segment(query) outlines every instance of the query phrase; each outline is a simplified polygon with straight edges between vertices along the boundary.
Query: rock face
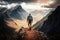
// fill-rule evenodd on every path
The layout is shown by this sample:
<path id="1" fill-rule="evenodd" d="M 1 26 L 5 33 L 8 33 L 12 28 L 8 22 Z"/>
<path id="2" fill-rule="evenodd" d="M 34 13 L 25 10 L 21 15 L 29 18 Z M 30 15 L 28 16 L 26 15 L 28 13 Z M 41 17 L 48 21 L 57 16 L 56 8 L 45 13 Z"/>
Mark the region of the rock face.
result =
<path id="1" fill-rule="evenodd" d="M 59 6 L 54 10 L 56 11 L 53 11 L 51 15 L 48 16 L 48 18 L 44 23 L 41 29 L 41 31 L 45 32 L 48 36 L 49 34 L 49 36 L 51 39 L 52 40 L 60 40 L 60 6 Z"/>

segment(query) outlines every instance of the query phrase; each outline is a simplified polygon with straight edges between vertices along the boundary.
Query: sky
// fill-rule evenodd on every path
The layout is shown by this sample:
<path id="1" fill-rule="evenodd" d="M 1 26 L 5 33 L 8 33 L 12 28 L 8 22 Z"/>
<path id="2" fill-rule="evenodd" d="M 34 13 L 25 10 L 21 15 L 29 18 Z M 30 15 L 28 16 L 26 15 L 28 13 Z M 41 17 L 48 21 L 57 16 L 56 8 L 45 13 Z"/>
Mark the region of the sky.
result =
<path id="1" fill-rule="evenodd" d="M 47 4 L 49 4 L 44 6 L 46 7 L 58 7 L 56 6 L 60 5 L 60 0 L 35 0 L 35 2 Z"/>
<path id="2" fill-rule="evenodd" d="M 32 2 L 41 3 L 45 4 L 45 7 L 53 7 L 54 8 L 58 6 L 59 4 L 60 6 L 60 0 L 6 0 L 4 1 L 9 1 L 9 2 L 13 1 L 17 1 L 26 2 Z"/>

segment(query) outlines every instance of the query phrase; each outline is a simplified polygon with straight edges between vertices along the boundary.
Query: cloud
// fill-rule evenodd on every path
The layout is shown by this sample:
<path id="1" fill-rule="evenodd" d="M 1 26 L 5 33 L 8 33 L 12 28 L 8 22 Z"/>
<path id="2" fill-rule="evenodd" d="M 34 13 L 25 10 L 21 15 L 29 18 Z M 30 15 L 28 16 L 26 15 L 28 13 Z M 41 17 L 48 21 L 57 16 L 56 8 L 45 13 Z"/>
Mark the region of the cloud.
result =
<path id="1" fill-rule="evenodd" d="M 60 6 L 60 0 L 52 0 L 55 2 L 47 6 L 44 7 L 47 7 L 56 8 L 59 4 Z"/>
<path id="2" fill-rule="evenodd" d="M 6 1 L 11 2 L 15 1 L 15 2 L 19 1 L 24 2 L 35 2 L 47 4 L 47 5 L 44 6 L 47 7 L 53 7 L 53 8 L 58 6 L 59 4 L 60 6 L 60 0 L 3 0 Z"/>

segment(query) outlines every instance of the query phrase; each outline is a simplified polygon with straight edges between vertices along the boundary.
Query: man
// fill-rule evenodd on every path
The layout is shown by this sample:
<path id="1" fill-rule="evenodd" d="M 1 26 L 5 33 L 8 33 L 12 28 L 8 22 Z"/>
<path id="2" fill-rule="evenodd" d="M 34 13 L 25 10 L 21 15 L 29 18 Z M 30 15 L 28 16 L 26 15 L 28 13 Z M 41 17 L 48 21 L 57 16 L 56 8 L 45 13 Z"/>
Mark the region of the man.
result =
<path id="1" fill-rule="evenodd" d="M 30 13 L 29 16 L 27 18 L 28 26 L 31 27 L 33 20 L 33 18 Z"/>

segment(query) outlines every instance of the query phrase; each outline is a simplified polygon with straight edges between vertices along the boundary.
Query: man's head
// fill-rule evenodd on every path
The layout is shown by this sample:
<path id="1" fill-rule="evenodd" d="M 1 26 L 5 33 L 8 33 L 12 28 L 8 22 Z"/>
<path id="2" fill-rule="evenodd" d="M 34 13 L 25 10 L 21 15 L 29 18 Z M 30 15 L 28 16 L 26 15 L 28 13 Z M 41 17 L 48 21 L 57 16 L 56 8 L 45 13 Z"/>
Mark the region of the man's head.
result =
<path id="1" fill-rule="evenodd" d="M 28 15 L 31 16 L 31 14 Z"/>

